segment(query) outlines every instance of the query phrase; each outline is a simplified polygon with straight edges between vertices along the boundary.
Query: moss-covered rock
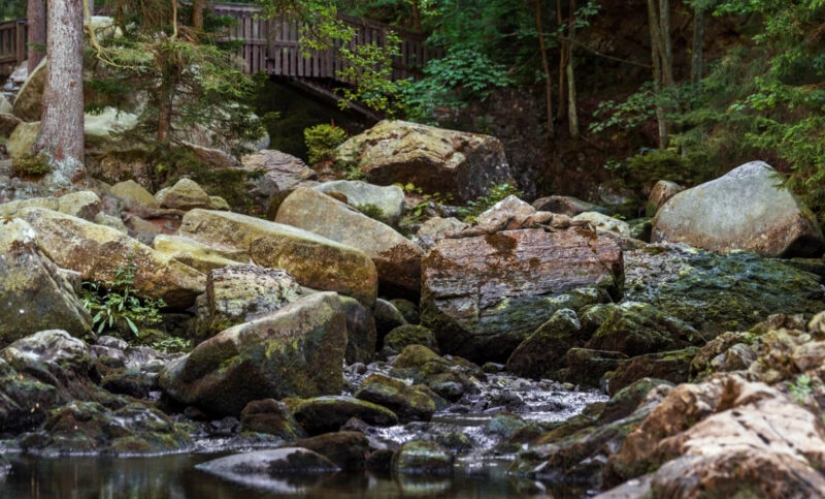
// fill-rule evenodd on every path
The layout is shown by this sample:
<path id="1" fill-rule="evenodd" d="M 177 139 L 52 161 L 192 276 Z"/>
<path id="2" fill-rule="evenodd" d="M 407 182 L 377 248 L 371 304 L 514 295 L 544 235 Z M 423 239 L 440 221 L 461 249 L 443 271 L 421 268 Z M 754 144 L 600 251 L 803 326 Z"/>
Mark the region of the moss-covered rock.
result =
<path id="1" fill-rule="evenodd" d="M 39 433 L 22 435 L 18 440 L 20 446 L 28 452 L 50 454 L 86 454 L 99 452 L 118 455 L 155 454 L 164 454 L 190 451 L 195 445 L 185 428 L 173 422 L 160 411 L 140 403 L 131 403 L 113 411 L 95 402 L 73 402 L 52 411 Z"/>
<path id="2" fill-rule="evenodd" d="M 282 402 L 272 399 L 254 400 L 245 406 L 240 416 L 240 421 L 245 430 L 273 435 L 289 442 L 297 440 L 306 436 L 305 432 L 296 420 L 288 406 Z"/>
<path id="3" fill-rule="evenodd" d="M 517 347 L 506 362 L 507 370 L 519 376 L 537 379 L 557 377 L 555 375 L 558 370 L 567 367 L 566 355 L 568 350 L 575 347 L 582 346 L 589 338 L 582 335 L 582 330 L 580 322 L 574 311 L 569 309 L 562 309 L 557 311 L 543 324 Z"/>
<path id="4" fill-rule="evenodd" d="M 696 330 L 686 323 L 659 311 L 649 304 L 637 302 L 625 302 L 614 306 L 612 312 L 608 318 L 599 328 L 587 344 L 587 348 L 599 350 L 617 351 L 634 356 L 666 350 L 672 350 L 683 348 L 700 339 Z"/>
<path id="5" fill-rule="evenodd" d="M 180 233 L 206 244 L 239 249 L 248 253 L 254 263 L 265 267 L 285 269 L 302 285 L 317 289 L 340 292 L 356 298 L 369 308 L 374 304 L 377 292 L 377 272 L 371 259 L 362 251 L 297 228 L 235 213 L 195 209 L 184 215 Z"/>
<path id="6" fill-rule="evenodd" d="M 369 454 L 370 447 L 368 439 L 362 432 L 342 431 L 341 432 L 329 433 L 294 442 L 291 446 L 304 448 L 324 456 L 340 468 L 344 470 L 363 470 L 366 466 L 366 460 Z"/>
<path id="7" fill-rule="evenodd" d="M 587 349 L 583 348 L 572 348 L 566 353 L 567 367 L 563 380 L 571 383 L 594 387 L 600 386 L 600 380 L 605 373 L 615 370 L 619 366 L 620 362 L 628 358 L 626 354 L 619 352 Z"/>
<path id="8" fill-rule="evenodd" d="M 356 299 L 350 297 L 342 296 L 340 298 L 347 322 L 347 345 L 345 359 L 348 365 L 359 363 L 367 364 L 373 361 L 376 352 L 377 336 L 376 322 L 373 313 Z"/>
<path id="9" fill-rule="evenodd" d="M 220 458 L 197 465 L 198 469 L 247 484 L 244 480 L 250 478 L 257 478 L 256 483 L 271 477 L 286 476 L 310 473 L 332 473 L 340 471 L 339 467 L 326 458 L 317 453 L 305 448 L 289 447 L 272 450 L 267 450 L 241 453 Z"/>
<path id="10" fill-rule="evenodd" d="M 451 452 L 436 442 L 430 441 L 415 440 L 404 444 L 396 450 L 393 456 L 391 465 L 393 470 L 400 473 L 426 475 L 451 474 L 453 470 L 454 457 Z"/>
<path id="11" fill-rule="evenodd" d="M 690 248 L 682 245 L 662 244 L 624 252 L 625 272 L 625 299 L 649 303 L 663 313 L 683 320 L 698 330 L 708 340 L 725 331 L 745 330 L 773 314 L 818 313 L 822 307 L 823 292 L 819 284 L 819 276 L 796 269 L 780 260 L 759 257 L 753 254 L 740 252 L 723 255 Z"/>
<path id="12" fill-rule="evenodd" d="M 659 386 L 666 386 L 670 387 L 675 386 L 670 382 L 664 380 L 652 378 L 642 378 L 623 388 L 616 392 L 605 405 L 598 418 L 598 424 L 602 425 L 614 422 L 631 415 L 637 408 L 651 390 Z"/>
<path id="13" fill-rule="evenodd" d="M 398 418 L 390 409 L 367 401 L 345 396 L 327 396 L 304 400 L 295 410 L 295 418 L 307 432 L 313 435 L 338 431 L 350 418 L 355 417 L 370 425 L 381 426 L 392 426 L 398 423 Z"/>
<path id="14" fill-rule="evenodd" d="M 36 232 L 28 223 L 20 219 L 13 219 L 3 223 L 0 232 L 0 304 L 0 347 L 29 335 L 59 325 L 74 336 L 83 336 L 91 330 L 92 319 L 76 295 L 71 282 L 39 248 Z"/>
<path id="15" fill-rule="evenodd" d="M 211 414 L 238 416 L 249 401 L 268 398 L 303 397 L 339 394 L 344 386 L 342 369 L 346 346 L 346 319 L 336 293 L 317 293 L 305 297 L 263 317 L 228 329 L 199 345 L 190 353 L 171 362 L 161 375 L 160 382 L 162 388 L 174 399 L 186 404 L 194 405 Z"/>
<path id="16" fill-rule="evenodd" d="M 413 421 L 429 421 L 436 410 L 436 404 L 432 397 L 419 387 L 408 385 L 402 381 L 378 374 L 373 374 L 363 381 L 355 395 L 356 398 L 383 406 L 394 412 L 402 423 Z"/>
<path id="17" fill-rule="evenodd" d="M 419 345 L 424 346 L 438 353 L 439 348 L 437 340 L 432 330 L 423 326 L 417 325 L 407 324 L 395 328 L 387 334 L 384 340 L 384 350 L 390 354 L 396 354 L 400 352 L 410 345 Z"/>
<path id="18" fill-rule="evenodd" d="M 619 390 L 632 384 L 636 381 L 643 378 L 655 378 L 665 380 L 675 384 L 687 382 L 689 378 L 691 363 L 699 351 L 698 347 L 690 347 L 685 349 L 648 354 L 635 357 L 622 361 L 616 370 L 607 375 L 610 396 L 617 394 Z"/>

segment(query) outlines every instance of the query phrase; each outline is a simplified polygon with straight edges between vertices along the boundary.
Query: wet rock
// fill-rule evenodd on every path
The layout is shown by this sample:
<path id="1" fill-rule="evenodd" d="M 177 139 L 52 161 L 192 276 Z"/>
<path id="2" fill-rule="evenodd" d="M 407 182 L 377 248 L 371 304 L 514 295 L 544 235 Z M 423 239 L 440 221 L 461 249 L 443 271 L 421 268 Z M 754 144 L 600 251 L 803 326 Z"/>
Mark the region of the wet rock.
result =
<path id="1" fill-rule="evenodd" d="M 606 375 L 610 395 L 616 394 L 620 390 L 638 380 L 646 377 L 662 379 L 674 383 L 683 383 L 688 381 L 691 363 L 700 350 L 696 347 L 691 347 L 680 350 L 668 351 L 641 355 L 620 362 L 616 370 Z"/>
<path id="2" fill-rule="evenodd" d="M 574 217 L 582 213 L 589 212 L 596 212 L 608 215 L 607 209 L 571 196 L 561 196 L 555 195 L 537 199 L 532 204 L 535 209 L 539 211 L 544 211 L 566 215 L 570 217 Z"/>
<path id="3" fill-rule="evenodd" d="M 605 405 L 598 418 L 598 424 L 604 424 L 611 423 L 619 420 L 631 415 L 645 398 L 650 391 L 659 386 L 664 386 L 671 387 L 675 385 L 665 380 L 650 378 L 642 378 L 623 388 L 617 391 Z"/>
<path id="4" fill-rule="evenodd" d="M 106 375 L 102 378 L 101 387 L 115 394 L 121 394 L 140 399 L 144 399 L 148 398 L 150 391 L 158 389 L 157 374 L 144 373 L 137 370 L 120 369 L 116 372 Z"/>
<path id="5" fill-rule="evenodd" d="M 17 431 L 34 428 L 46 418 L 50 410 L 74 400 L 110 401 L 115 397 L 96 386 L 100 379 L 91 350 L 83 341 L 71 337 L 67 332 L 60 330 L 45 330 L 17 341 L 0 351 L 0 429 L 7 431 Z"/>
<path id="6" fill-rule="evenodd" d="M 161 388 L 174 399 L 185 404 L 194 405 L 209 413 L 217 415 L 238 415 L 249 401 L 270 398 L 280 399 L 288 396 L 306 397 L 339 394 L 343 387 L 342 369 L 346 344 L 346 320 L 336 293 L 318 293 L 305 297 L 261 318 L 227 329 L 199 345 L 190 353 L 171 362 L 160 376 Z"/>
<path id="7" fill-rule="evenodd" d="M 610 486 L 654 470 L 651 488 L 669 496 L 692 497 L 700 493 L 734 495 L 748 491 L 761 497 L 820 496 L 825 490 L 825 479 L 814 470 L 822 468 L 825 457 L 825 429 L 820 418 L 800 407 L 778 391 L 761 383 L 750 383 L 728 374 L 697 385 L 680 385 L 627 437 L 620 450 L 610 457 L 604 477 L 606 486 Z"/>
<path id="8" fill-rule="evenodd" d="M 696 330 L 686 323 L 678 319 L 662 313 L 649 304 L 645 303 L 627 301 L 612 307 L 612 312 L 604 323 L 599 328 L 587 344 L 587 348 L 600 350 L 617 351 L 633 356 L 666 350 L 673 350 L 690 345 L 691 341 L 699 341 L 699 335 Z"/>
<path id="9" fill-rule="evenodd" d="M 155 250 L 172 258 L 207 275 L 211 270 L 233 265 L 248 263 L 250 258 L 245 252 L 237 250 L 221 249 L 208 246 L 189 238 L 163 234 L 159 234 L 152 240 L 152 245 Z"/>
<path id="10" fill-rule="evenodd" d="M 297 440 L 306 436 L 304 430 L 298 423 L 285 403 L 272 399 L 250 401 L 244 408 L 240 416 L 240 422 L 245 430 L 273 435 L 289 442 Z"/>
<path id="11" fill-rule="evenodd" d="M 143 454 L 164 454 L 190 451 L 194 446 L 189 434 L 158 410 L 139 403 L 131 403 L 115 410 L 111 410 L 96 402 L 73 402 L 51 412 L 40 432 L 25 434 L 18 439 L 21 448 L 28 452 L 49 455 L 103 453 L 125 456 Z"/>
<path id="12" fill-rule="evenodd" d="M 510 356 L 507 362 L 507 370 L 519 376 L 535 379 L 554 378 L 557 371 L 567 366 L 566 357 L 568 349 L 583 345 L 589 338 L 582 336 L 581 325 L 574 311 L 567 309 L 562 309 L 555 312 L 552 317 L 520 344 Z"/>
<path id="13" fill-rule="evenodd" d="M 659 180 L 653 187 L 648 198 L 648 201 L 645 207 L 645 217 L 654 217 L 662 205 L 675 195 L 684 190 L 682 186 L 673 182 L 664 180 Z"/>
<path id="14" fill-rule="evenodd" d="M 395 378 L 410 379 L 415 383 L 421 383 L 427 386 L 440 397 L 448 400 L 455 401 L 461 398 L 465 392 L 472 389 L 474 385 L 467 376 L 474 375 L 481 375 L 480 367 L 459 358 L 448 359 L 440 356 L 425 346 L 421 345 L 409 345 L 403 349 L 399 355 L 392 362 L 393 367 L 390 373 Z"/>
<path id="15" fill-rule="evenodd" d="M 201 320 L 209 336 L 232 326 L 259 318 L 301 298 L 303 293 L 299 284 L 288 272 L 280 269 L 271 269 L 250 265 L 237 264 L 212 270 L 208 274 L 206 284 L 206 292 L 203 296 L 202 303 L 204 314 Z"/>
<path id="16" fill-rule="evenodd" d="M 420 324 L 420 318 L 417 304 L 409 300 L 401 298 L 396 298 L 389 301 L 401 314 L 406 321 L 411 324 Z"/>
<path id="17" fill-rule="evenodd" d="M 342 292 L 356 298 L 369 308 L 374 304 L 377 291 L 377 275 L 375 266 L 369 257 L 359 250 L 293 227 L 233 213 L 194 209 L 184 216 L 180 233 L 208 245 L 239 249 L 249 254 L 253 262 L 264 267 L 285 269 L 302 285 L 317 289 Z"/>
<path id="18" fill-rule="evenodd" d="M 249 452 L 228 456 L 203 463 L 196 466 L 200 470 L 219 475 L 225 478 L 239 480 L 243 478 L 256 477 L 264 478 L 299 473 L 330 473 L 340 471 L 339 467 L 326 458 L 308 449 L 292 447 L 278 449 Z"/>
<path id="19" fill-rule="evenodd" d="M 422 323 L 436 332 L 442 350 L 478 362 L 506 360 L 516 347 L 557 310 L 564 308 L 577 309 L 589 304 L 608 301 L 610 294 L 618 292 L 622 274 L 622 252 L 611 239 L 597 237 L 591 232 L 581 228 L 549 232 L 539 229 L 507 230 L 475 237 L 441 240 L 422 261 Z"/>
<path id="20" fill-rule="evenodd" d="M 344 431 L 335 433 L 330 433 L 294 442 L 293 447 L 301 447 L 322 455 L 343 470 L 363 470 L 366 466 L 366 459 L 369 454 L 370 446 L 367 437 L 359 432 Z"/>
<path id="21" fill-rule="evenodd" d="M 377 404 L 386 407 L 396 414 L 400 422 L 404 423 L 412 421 L 429 421 L 436 410 L 436 403 L 427 393 L 416 386 L 410 386 L 399 380 L 377 374 L 372 374 L 360 385 L 359 389 L 355 394 L 356 398 Z"/>
<path id="22" fill-rule="evenodd" d="M 435 442 L 417 440 L 404 444 L 396 450 L 393 456 L 391 466 L 394 471 L 406 474 L 428 475 L 451 474 L 453 471 L 454 457 L 447 449 Z"/>
<path id="23" fill-rule="evenodd" d="M 136 265 L 133 289 L 138 296 L 155 299 L 161 298 L 172 308 L 186 308 L 194 304 L 195 297 L 204 291 L 205 276 L 190 267 L 169 259 L 114 229 L 95 224 L 78 218 L 52 211 L 38 208 L 30 208 L 22 211 L 21 215 L 35 230 L 40 248 L 60 267 L 79 272 L 84 280 L 102 282 L 116 280 L 116 272 L 132 262 Z"/>
<path id="24" fill-rule="evenodd" d="M 339 181 L 326 182 L 312 188 L 321 192 L 337 192 L 346 196 L 347 204 L 361 211 L 360 207 L 372 205 L 379 210 L 381 220 L 390 225 L 394 224 L 400 217 L 404 206 L 404 191 L 396 185 L 380 186 L 358 181 L 339 180 Z"/>
<path id="25" fill-rule="evenodd" d="M 725 332 L 703 346 L 692 362 L 690 375 L 691 379 L 695 379 L 704 377 L 715 372 L 729 372 L 741 370 L 747 370 L 751 363 L 757 359 L 758 335 L 746 332 Z"/>
<path id="26" fill-rule="evenodd" d="M 504 412 L 506 413 L 499 413 L 492 417 L 485 427 L 485 431 L 498 437 L 504 439 L 508 439 L 521 429 L 527 426 L 527 422 L 520 416 Z"/>
<path id="27" fill-rule="evenodd" d="M 299 188 L 283 201 L 278 211 L 276 222 L 296 227 L 340 243 L 359 249 L 368 255 L 374 262 L 381 286 L 417 295 L 420 289 L 421 258 L 424 252 L 420 248 L 387 225 L 366 216 L 343 203 L 315 190 Z"/>
<path id="28" fill-rule="evenodd" d="M 356 168 L 367 176 L 370 183 L 381 185 L 404 184 L 411 183 L 427 193 L 452 194 L 457 201 L 468 201 L 487 193 L 490 185 L 510 180 L 512 176 L 501 143 L 494 137 L 447 130 L 401 121 L 382 121 L 371 129 L 348 140 L 336 149 L 334 161 L 346 167 Z"/>
<path id="29" fill-rule="evenodd" d="M 371 363 L 375 356 L 377 341 L 376 321 L 371 311 L 362 305 L 358 300 L 341 295 L 340 299 L 347 321 L 347 346 L 345 358 L 347 364 L 364 363 Z"/>
<path id="30" fill-rule="evenodd" d="M 822 290 L 817 276 L 795 269 L 779 260 L 762 258 L 752 254 L 743 252 L 721 255 L 684 246 L 668 245 L 650 245 L 643 249 L 624 252 L 625 274 L 625 300 L 650 303 L 662 313 L 681 319 L 697 329 L 707 341 L 725 331 L 745 330 L 772 314 L 781 313 L 791 314 L 802 313 L 813 315 L 822 309 Z"/>
<path id="31" fill-rule="evenodd" d="M 340 396 L 329 396 L 310 399 L 302 402 L 295 410 L 295 419 L 312 435 L 318 435 L 324 433 L 337 431 L 353 417 L 357 418 L 370 425 L 379 426 L 392 426 L 398 423 L 398 418 L 393 412 L 385 407 L 376 404 L 350 397 Z"/>
<path id="32" fill-rule="evenodd" d="M 815 256 L 821 253 L 825 243 L 821 229 L 813 216 L 789 190 L 776 187 L 775 170 L 764 162 L 755 161 L 740 166 L 718 179 L 678 193 L 661 207 L 654 223 L 653 242 L 682 242 L 692 246 L 720 252 L 728 252 L 739 249 L 767 256 Z"/>
<path id="33" fill-rule="evenodd" d="M 430 329 L 417 325 L 407 324 L 398 327 L 389 332 L 384 339 L 384 350 L 391 354 L 396 354 L 402 351 L 406 347 L 410 345 L 421 345 L 437 352 L 439 347 L 435 335 Z"/>
<path id="34" fill-rule="evenodd" d="M 605 373 L 612 371 L 619 367 L 620 363 L 629 357 L 621 352 L 588 349 L 582 348 L 570 348 L 566 354 L 566 358 L 567 368 L 563 380 L 571 383 L 584 385 L 594 387 L 600 386 L 600 380 Z"/>
<path id="35" fill-rule="evenodd" d="M 0 312 L 0 346 L 4 346 L 16 340 L 60 324 L 71 334 L 78 336 L 84 335 L 91 330 L 92 319 L 76 295 L 71 282 L 45 254 L 40 250 L 35 230 L 23 219 L 13 219 L 1 223 L 0 236 Z"/>
<path id="36" fill-rule="evenodd" d="M 390 302 L 378 297 L 373 312 L 375 318 L 377 334 L 377 341 L 379 346 L 383 345 L 384 337 L 392 330 L 407 323 L 407 321 L 398 309 Z"/>

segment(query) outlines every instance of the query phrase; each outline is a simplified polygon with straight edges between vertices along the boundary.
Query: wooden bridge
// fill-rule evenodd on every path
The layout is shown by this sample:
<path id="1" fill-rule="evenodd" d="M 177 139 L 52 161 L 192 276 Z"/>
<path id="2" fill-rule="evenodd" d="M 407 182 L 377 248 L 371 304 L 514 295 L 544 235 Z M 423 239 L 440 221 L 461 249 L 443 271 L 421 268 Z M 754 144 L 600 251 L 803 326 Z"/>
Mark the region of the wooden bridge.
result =
<path id="1" fill-rule="evenodd" d="M 246 72 L 251 73 L 265 72 L 271 75 L 299 79 L 306 82 L 324 80 L 339 81 L 339 73 L 346 65 L 338 56 L 338 49 L 334 47 L 324 51 L 311 51 L 308 57 L 304 57 L 304 51 L 299 44 L 300 23 L 293 20 L 270 20 L 259 18 L 260 8 L 254 5 L 210 3 L 210 7 L 215 14 L 234 17 L 239 22 L 230 29 L 229 39 L 241 39 L 246 41 L 238 55 L 246 61 Z M 439 55 L 426 47 L 422 35 L 361 19 L 340 15 L 339 19 L 356 30 L 357 35 L 351 44 L 351 48 L 372 43 L 386 47 L 388 32 L 392 29 L 401 39 L 400 54 L 394 58 L 392 78 L 396 80 L 415 76 L 429 59 Z M 0 23 L 0 75 L 6 76 L 26 58 L 26 20 Z"/>

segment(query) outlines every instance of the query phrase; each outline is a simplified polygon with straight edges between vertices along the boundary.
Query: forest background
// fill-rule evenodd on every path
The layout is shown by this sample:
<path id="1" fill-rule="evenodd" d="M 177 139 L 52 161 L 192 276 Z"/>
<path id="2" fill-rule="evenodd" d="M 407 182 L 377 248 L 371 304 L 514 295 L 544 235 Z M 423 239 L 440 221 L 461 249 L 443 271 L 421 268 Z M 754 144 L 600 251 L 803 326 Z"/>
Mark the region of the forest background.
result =
<path id="1" fill-rule="evenodd" d="M 357 85 L 339 90 L 345 102 L 359 103 L 387 116 L 498 135 L 508 147 L 508 154 L 530 161 L 535 188 L 529 195 L 568 194 L 593 199 L 600 184 L 642 193 L 660 178 L 692 185 L 714 178 L 745 162 L 762 158 L 780 171 L 784 185 L 800 195 L 821 219 L 825 213 L 825 39 L 825 0 L 387 0 L 257 0 L 269 15 L 289 14 L 310 22 L 304 40 L 308 47 L 321 46 L 352 35 L 335 19 L 338 12 L 363 17 L 425 35 L 431 47 L 442 49 L 443 57 L 429 61 L 416 81 L 390 82 L 384 70 L 393 51 L 366 50 L 348 55 L 363 68 Z M 278 97 L 260 81 L 243 80 L 230 68 L 218 65 L 220 51 L 234 48 L 220 41 L 221 20 L 210 17 L 201 0 L 179 5 L 171 0 L 115 0 L 96 5 L 119 16 L 119 24 L 133 36 L 132 52 L 159 50 L 146 42 L 148 33 L 175 32 L 177 44 L 164 60 L 178 62 L 165 68 L 156 55 L 145 59 L 144 67 L 158 70 L 133 72 L 127 77 L 133 86 L 139 75 L 157 83 L 179 70 L 180 95 L 193 95 L 198 107 L 165 109 L 156 83 L 144 89 L 159 98 L 146 117 L 144 130 L 156 145 L 173 142 L 176 122 L 215 120 L 194 111 L 235 101 L 258 110 L 264 127 L 277 132 L 277 122 L 289 118 L 281 113 L 266 114 L 265 101 Z M 124 74 L 110 69 L 107 77 L 90 81 L 105 98 L 85 102 L 88 109 L 110 104 L 127 88 Z M 209 64 L 217 78 L 192 92 L 183 70 L 193 59 Z M 244 113 L 229 113 L 233 119 L 222 120 L 229 134 L 254 136 L 261 123 L 239 122 Z M 484 111 L 496 107 L 520 110 L 536 118 L 527 127 Z M 27 0 L 9 0 L 0 5 L 0 20 L 26 17 Z M 123 51 L 108 51 L 109 67 L 124 66 Z M 214 83 L 224 76 L 232 85 Z"/>

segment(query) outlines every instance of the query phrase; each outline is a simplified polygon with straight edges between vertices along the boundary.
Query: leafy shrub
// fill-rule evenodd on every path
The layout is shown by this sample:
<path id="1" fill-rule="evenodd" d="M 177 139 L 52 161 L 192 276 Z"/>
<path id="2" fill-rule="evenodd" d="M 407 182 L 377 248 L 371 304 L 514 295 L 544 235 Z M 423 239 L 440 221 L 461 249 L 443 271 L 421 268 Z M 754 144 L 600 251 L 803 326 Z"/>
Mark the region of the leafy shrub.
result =
<path id="1" fill-rule="evenodd" d="M 167 353 L 177 353 L 186 352 L 192 349 L 192 342 L 193 341 L 178 337 L 171 337 L 154 342 L 150 345 L 153 349 Z"/>
<path id="2" fill-rule="evenodd" d="M 475 222 L 479 215 L 510 195 L 521 196 L 521 192 L 512 182 L 502 182 L 491 186 L 488 194 L 480 197 L 473 201 L 469 201 L 466 206 L 458 208 L 458 214 L 464 222 L 471 223 Z"/>
<path id="3" fill-rule="evenodd" d="M 13 161 L 12 169 L 14 176 L 25 177 L 39 177 L 51 172 L 50 159 L 44 154 L 36 154 L 27 153 L 18 158 Z"/>
<path id="4" fill-rule="evenodd" d="M 136 296 L 133 289 L 137 265 L 131 256 L 127 264 L 116 269 L 114 281 L 96 282 L 83 282 L 84 289 L 81 297 L 82 305 L 93 315 L 93 327 L 98 334 L 108 330 L 118 330 L 128 328 L 136 337 L 139 332 L 139 326 L 146 327 L 156 325 L 162 322 L 160 311 L 165 305 L 162 299 L 157 300 L 143 299 Z"/>
<path id="5" fill-rule="evenodd" d="M 334 156 L 334 149 L 346 140 L 346 133 L 342 128 L 327 124 L 320 124 L 304 130 L 305 141 L 308 149 L 308 157 L 311 165 L 324 161 L 330 161 Z"/>

